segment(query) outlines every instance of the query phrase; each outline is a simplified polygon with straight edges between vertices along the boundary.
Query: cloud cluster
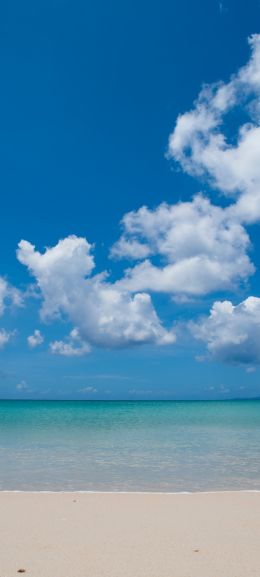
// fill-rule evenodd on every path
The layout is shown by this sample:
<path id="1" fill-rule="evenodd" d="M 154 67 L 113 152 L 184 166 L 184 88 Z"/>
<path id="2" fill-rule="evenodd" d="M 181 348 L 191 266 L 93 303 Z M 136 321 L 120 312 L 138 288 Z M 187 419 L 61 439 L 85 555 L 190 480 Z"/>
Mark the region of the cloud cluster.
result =
<path id="1" fill-rule="evenodd" d="M 236 287 L 237 283 L 246 279 L 254 272 L 254 268 L 247 254 L 250 243 L 247 233 L 242 225 L 234 219 L 226 209 L 211 204 L 209 200 L 198 194 L 191 202 L 181 202 L 171 205 L 161 204 L 154 210 L 143 207 L 134 212 L 127 213 L 122 220 L 123 234 L 117 243 L 112 247 L 111 256 L 118 258 L 128 258 L 140 260 L 142 254 L 149 256 L 159 255 L 164 264 L 160 266 L 156 266 L 148 259 L 127 270 L 124 278 L 116 284 L 131 291 L 148 290 L 180 295 L 203 295 L 213 291 L 232 290 Z"/>
<path id="2" fill-rule="evenodd" d="M 204 86 L 197 100 L 193 109 L 179 116 L 174 130 L 169 139 L 169 156 L 179 163 L 184 171 L 198 177 L 206 177 L 212 185 L 226 194 L 239 197 L 237 203 L 232 206 L 231 211 L 244 222 L 254 222 L 260 219 L 260 98 L 260 35 L 254 35 L 250 38 L 251 56 L 249 62 L 236 73 L 227 84 L 222 82 Z M 225 131 L 224 118 L 237 107 L 241 108 L 246 118 L 238 128 L 235 143 L 226 136 Z"/>
<path id="3" fill-rule="evenodd" d="M 230 301 L 214 302 L 209 316 L 197 322 L 190 323 L 190 327 L 193 334 L 196 338 L 205 342 L 209 351 L 212 355 L 214 359 L 226 362 L 242 364 L 260 364 L 260 298 L 250 296 L 238 305 L 234 306 Z"/>
<path id="4" fill-rule="evenodd" d="M 162 204 L 153 210 L 144 207 L 125 215 L 122 221 L 122 234 L 111 250 L 111 257 L 140 261 L 136 265 L 127 269 L 124 277 L 116 285 L 135 291 L 142 290 L 165 292 L 177 297 L 179 302 L 185 297 L 207 294 L 211 292 L 235 290 L 240 282 L 246 280 L 255 270 L 249 258 L 250 241 L 245 226 L 260 220 L 260 34 L 250 37 L 251 56 L 248 63 L 234 74 L 228 83 L 221 82 L 203 87 L 193 109 L 179 116 L 169 140 L 169 156 L 179 163 L 185 172 L 208 181 L 211 186 L 218 189 L 229 198 L 229 203 L 225 208 L 215 205 L 199 194 L 191 201 L 170 205 Z M 230 301 L 218 302 L 214 304 L 209 317 L 191 325 L 194 336 L 206 342 L 209 350 L 215 358 L 228 362 L 259 363 L 259 299 L 250 297 L 236 308 Z M 235 138 L 229 139 L 224 121 L 235 111 L 241 111 L 237 118 L 243 119 Z M 152 261 L 156 256 L 156 264 Z"/>
<path id="5" fill-rule="evenodd" d="M 260 220 L 260 35 L 253 35 L 250 40 L 252 53 L 248 63 L 232 76 L 229 82 L 204 86 L 195 104 L 194 109 L 179 116 L 174 130 L 169 139 L 169 156 L 179 163 L 183 170 L 198 177 L 208 178 L 211 184 L 226 194 L 238 199 L 224 208 L 214 205 L 198 194 L 192 201 L 170 205 L 161 204 L 154 211 L 144 207 L 125 215 L 122 221 L 123 233 L 111 250 L 111 257 L 141 261 L 136 266 L 129 268 L 118 285 L 132 291 L 144 290 L 170 293 L 179 297 L 205 294 L 218 291 L 234 290 L 240 282 L 247 279 L 255 270 L 248 256 L 249 240 L 244 224 Z M 248 118 L 239 128 L 235 144 L 226 137 L 223 127 L 225 116 L 238 106 Z M 151 260 L 153 256 L 160 256 L 161 262 L 155 265 Z"/>
<path id="6" fill-rule="evenodd" d="M 88 353 L 91 346 L 118 348 L 146 343 L 169 344 L 175 341 L 174 332 L 164 328 L 152 304 L 150 292 L 167 293 L 179 303 L 188 298 L 224 291 L 234 291 L 254 273 L 255 268 L 249 257 L 250 242 L 246 227 L 260 219 L 260 34 L 250 37 L 251 55 L 247 64 L 238 70 L 226 83 L 220 82 L 203 87 L 192 109 L 179 116 L 170 138 L 168 156 L 178 162 L 183 171 L 207 182 L 226 196 L 225 206 L 213 204 L 205 195 L 198 194 L 191 201 L 172 204 L 163 203 L 153 209 L 144 206 L 123 216 L 122 223 L 122 234 L 109 253 L 113 259 L 127 259 L 132 262 L 120 279 L 112 284 L 106 272 L 94 274 L 93 246 L 84 238 L 69 236 L 41 254 L 31 243 L 24 240 L 20 242 L 17 254 L 19 261 L 26 266 L 35 279 L 42 297 L 41 320 L 64 317 L 75 327 L 68 337 L 50 344 L 51 353 L 67 356 L 81 356 Z M 251 297 L 235 307 L 230 301 L 214 302 L 209 316 L 189 324 L 194 337 L 203 341 L 214 358 L 225 362 L 255 364 L 260 362 L 260 299 Z M 8 299 L 14 302 L 19 296 L 0 278 L 0 315 Z M 36 331 L 27 340 L 32 348 L 41 343 L 42 334 Z M 240 122 L 234 138 L 229 138 L 230 130 L 240 118 Z"/>
<path id="7" fill-rule="evenodd" d="M 145 293 L 139 293 L 132 295 L 127 290 L 119 288 L 108 282 L 106 273 L 90 276 L 95 263 L 91 253 L 91 246 L 85 239 L 74 236 L 70 236 L 51 248 L 46 249 L 45 253 L 41 254 L 27 241 L 20 242 L 17 254 L 19 261 L 28 267 L 31 274 L 35 277 L 43 298 L 41 313 L 42 319 L 53 318 L 64 314 L 77 328 L 81 340 L 92 345 L 107 347 L 121 347 L 144 343 L 168 344 L 176 341 L 173 333 L 164 329 L 153 307 L 150 295 Z M 65 350 L 63 345 L 55 343 L 54 352 Z"/>

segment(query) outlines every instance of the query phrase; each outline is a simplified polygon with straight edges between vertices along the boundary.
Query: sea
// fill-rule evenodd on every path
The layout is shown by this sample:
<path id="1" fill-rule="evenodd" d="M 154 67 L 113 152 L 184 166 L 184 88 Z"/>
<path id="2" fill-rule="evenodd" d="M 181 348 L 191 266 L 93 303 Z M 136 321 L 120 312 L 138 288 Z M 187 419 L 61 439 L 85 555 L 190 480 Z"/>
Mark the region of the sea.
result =
<path id="1" fill-rule="evenodd" d="M 219 401 L 11 401 L 0 401 L 0 490 L 35 491 L 99 491 L 182 492 L 236 490 L 260 490 L 260 400 Z"/>

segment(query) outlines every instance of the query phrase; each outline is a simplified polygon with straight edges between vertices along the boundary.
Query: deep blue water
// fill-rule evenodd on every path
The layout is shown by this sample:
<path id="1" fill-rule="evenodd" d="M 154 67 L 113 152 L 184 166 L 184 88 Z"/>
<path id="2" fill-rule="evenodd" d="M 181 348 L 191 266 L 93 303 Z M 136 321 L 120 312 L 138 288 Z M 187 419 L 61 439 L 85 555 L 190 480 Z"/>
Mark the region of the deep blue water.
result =
<path id="1" fill-rule="evenodd" d="M 0 490 L 109 490 L 179 491 L 243 489 L 260 489 L 260 401 L 238 401 L 128 402 L 32 401 L 0 401 Z"/>

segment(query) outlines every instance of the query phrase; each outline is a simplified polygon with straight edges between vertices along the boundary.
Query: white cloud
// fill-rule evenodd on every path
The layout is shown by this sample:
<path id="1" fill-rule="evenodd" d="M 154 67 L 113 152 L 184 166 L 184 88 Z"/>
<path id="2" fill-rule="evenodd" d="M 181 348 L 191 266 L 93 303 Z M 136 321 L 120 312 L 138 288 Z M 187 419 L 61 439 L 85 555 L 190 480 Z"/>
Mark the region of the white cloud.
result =
<path id="1" fill-rule="evenodd" d="M 161 204 L 153 211 L 144 206 L 135 212 L 131 212 L 125 215 L 122 221 L 123 233 L 120 239 L 112 248 L 111 255 L 120 258 L 134 258 L 139 259 L 142 252 L 150 256 L 159 255 L 162 261 L 162 266 L 156 266 L 148 259 L 127 270 L 123 279 L 115 285 L 132 291 L 147 290 L 170 293 L 176 295 L 202 295 L 213 291 L 226 290 L 233 290 L 239 282 L 248 278 L 255 270 L 246 253 L 250 245 L 248 236 L 243 226 L 226 209 L 214 205 L 201 195 L 197 195 L 191 202 L 181 202 L 173 205 Z"/>
<path id="2" fill-rule="evenodd" d="M 74 328 L 70 333 L 66 341 L 54 341 L 50 343 L 50 349 L 52 353 L 63 356 L 74 357 L 79 357 L 84 356 L 89 353 L 91 349 L 90 345 L 86 342 L 82 341 L 78 329 Z"/>
<path id="3" fill-rule="evenodd" d="M 126 235 L 122 235 L 118 241 L 114 244 L 110 252 L 112 258 L 118 259 L 125 258 L 136 260 L 143 259 L 147 257 L 151 254 L 151 249 L 148 244 L 143 243 L 130 236 L 130 234 L 128 239 Z M 124 216 L 122 223 L 127 225 L 129 216 L 131 219 L 131 215 L 137 213 L 129 213 Z M 146 207 L 142 207 L 138 212 L 146 209 Z"/>
<path id="4" fill-rule="evenodd" d="M 10 340 L 14 333 L 14 331 L 9 331 L 9 332 L 4 329 L 0 329 L 0 349 L 3 349 L 5 346 Z"/>
<path id="5" fill-rule="evenodd" d="M 260 363 L 260 298 L 251 296 L 235 307 L 230 301 L 218 301 L 213 304 L 209 317 L 203 318 L 199 321 L 190 323 L 190 328 L 195 338 L 204 341 L 213 358 L 224 362 L 231 363 L 243 364 L 252 366 Z"/>
<path id="6" fill-rule="evenodd" d="M 72 236 L 59 242 L 55 247 L 47 249 L 43 255 L 34 248 L 28 241 L 20 241 L 17 255 L 19 260 L 28 267 L 29 271 L 35 276 L 43 297 L 43 302 L 41 313 L 43 319 L 52 318 L 63 314 L 76 326 L 81 340 L 92 345 L 107 347 L 121 347 L 144 343 L 168 344 L 176 341 L 173 333 L 164 329 L 153 307 L 150 295 L 143 293 L 132 295 L 125 289 L 116 286 L 108 282 L 106 272 L 89 278 L 94 265 L 93 257 L 89 255 L 91 247 L 85 239 Z M 70 343 L 64 349 L 62 341 L 55 341 L 54 352 L 67 350 L 71 352 Z"/>
<path id="7" fill-rule="evenodd" d="M 35 329 L 32 335 L 28 336 L 27 341 L 30 348 L 34 348 L 40 345 L 44 342 L 44 338 L 39 329 Z"/>
<path id="8" fill-rule="evenodd" d="M 0 277 L 0 314 L 1 316 L 4 312 L 7 305 L 20 306 L 22 305 L 22 296 L 19 290 L 14 287 L 7 282 L 3 277 Z"/>
<path id="9" fill-rule="evenodd" d="M 83 344 L 80 346 L 75 346 L 72 342 L 58 341 L 57 340 L 50 343 L 50 349 L 53 354 L 62 355 L 60 356 L 77 357 L 84 356 L 90 352 L 90 348 L 88 344 Z"/>
<path id="10" fill-rule="evenodd" d="M 51 248 L 47 248 L 44 254 L 39 253 L 32 244 L 23 240 L 19 243 L 18 258 L 21 263 L 27 265 L 31 273 L 36 277 L 38 285 L 44 295 L 44 302 L 42 310 L 42 317 L 51 317 L 58 314 L 60 310 L 68 305 L 67 289 L 69 293 L 77 291 L 77 284 L 80 277 L 82 279 L 91 272 L 94 266 L 94 257 L 90 254 L 92 246 L 83 238 L 74 236 L 70 236 L 56 243 L 58 244 Z"/>
<path id="11" fill-rule="evenodd" d="M 250 40 L 250 44 L 252 52 L 249 62 L 234 75 L 228 83 L 218 83 L 204 87 L 198 97 L 194 109 L 179 116 L 174 130 L 169 139 L 169 156 L 181 164 L 184 171 L 196 176 L 206 176 L 214 187 L 229 195 L 238 195 L 238 202 L 231 206 L 231 211 L 244 222 L 254 222 L 260 219 L 260 165 L 259 161 L 260 153 L 260 35 L 253 35 Z M 227 113 L 239 105 L 248 117 L 238 129 L 236 143 L 229 142 L 223 127 L 223 121 Z"/>

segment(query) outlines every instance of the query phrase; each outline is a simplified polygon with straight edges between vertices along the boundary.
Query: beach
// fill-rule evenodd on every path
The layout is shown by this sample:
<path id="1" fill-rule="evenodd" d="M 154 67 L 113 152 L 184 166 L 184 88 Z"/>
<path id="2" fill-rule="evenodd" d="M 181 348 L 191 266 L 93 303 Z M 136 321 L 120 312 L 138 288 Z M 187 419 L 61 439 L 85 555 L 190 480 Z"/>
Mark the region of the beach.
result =
<path id="1" fill-rule="evenodd" d="M 1 401 L 0 409 L 0 577 L 13 577 L 21 573 L 35 577 L 260 577 L 260 461 L 259 457 L 260 401 L 224 402 L 81 402 Z"/>
<path id="2" fill-rule="evenodd" d="M 259 546 L 260 524 L 260 492 L 230 492 L 178 494 L 142 493 L 80 493 L 0 492 L 0 577 L 13 577 L 20 572 L 35 577 L 140 577 L 251 577 L 260 575 L 260 550 Z"/>

